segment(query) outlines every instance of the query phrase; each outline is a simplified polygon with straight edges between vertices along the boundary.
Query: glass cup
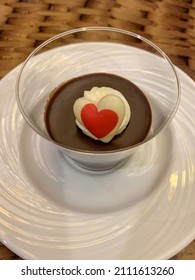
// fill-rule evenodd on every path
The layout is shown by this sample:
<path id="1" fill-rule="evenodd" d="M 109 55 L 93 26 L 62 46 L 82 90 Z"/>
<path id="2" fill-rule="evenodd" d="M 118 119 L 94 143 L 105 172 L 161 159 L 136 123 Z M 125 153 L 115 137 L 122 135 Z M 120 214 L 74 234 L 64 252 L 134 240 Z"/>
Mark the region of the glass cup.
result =
<path id="1" fill-rule="evenodd" d="M 25 120 L 35 132 L 62 152 L 66 158 L 85 169 L 96 171 L 111 169 L 129 156 L 143 145 L 158 135 L 170 122 L 173 118 L 179 106 L 180 96 L 179 80 L 175 69 L 172 63 L 165 53 L 157 46 L 145 38 L 129 31 L 115 28 L 105 27 L 85 27 L 67 31 L 55 36 L 39 45 L 28 57 L 22 65 L 17 78 L 16 85 L 16 96 L 19 109 Z M 145 95 L 150 105 L 152 113 L 152 120 L 150 132 L 144 140 L 132 146 L 121 147 L 108 151 L 103 150 L 91 151 L 62 145 L 51 138 L 48 134 L 46 129 L 44 120 L 45 106 L 52 91 L 63 83 L 77 77 L 93 73 L 103 73 L 114 74 L 129 80 L 139 87 Z"/>

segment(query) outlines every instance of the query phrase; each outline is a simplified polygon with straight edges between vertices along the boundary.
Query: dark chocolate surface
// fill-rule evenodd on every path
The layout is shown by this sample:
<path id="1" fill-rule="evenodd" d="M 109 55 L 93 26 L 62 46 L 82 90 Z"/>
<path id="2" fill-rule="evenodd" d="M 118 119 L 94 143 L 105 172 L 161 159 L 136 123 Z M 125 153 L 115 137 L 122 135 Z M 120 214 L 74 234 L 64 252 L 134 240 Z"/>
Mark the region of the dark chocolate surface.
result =
<path id="1" fill-rule="evenodd" d="M 104 73 L 94 73 L 75 78 L 61 85 L 55 90 L 51 94 L 45 109 L 45 122 L 48 133 L 52 139 L 58 142 L 67 148 L 86 151 L 109 151 L 127 148 L 136 144 L 144 140 L 148 133 L 151 125 L 151 111 L 150 106 L 144 94 L 138 87 L 128 80 L 116 75 Z M 85 90 L 90 90 L 95 86 L 100 87 L 105 86 L 113 88 L 121 92 L 124 96 L 130 105 L 131 111 L 131 119 L 126 129 L 121 134 L 114 137 L 111 142 L 105 144 L 100 141 L 92 139 L 84 134 L 75 124 L 75 117 L 73 113 L 73 103 L 80 97 L 82 97 Z"/>

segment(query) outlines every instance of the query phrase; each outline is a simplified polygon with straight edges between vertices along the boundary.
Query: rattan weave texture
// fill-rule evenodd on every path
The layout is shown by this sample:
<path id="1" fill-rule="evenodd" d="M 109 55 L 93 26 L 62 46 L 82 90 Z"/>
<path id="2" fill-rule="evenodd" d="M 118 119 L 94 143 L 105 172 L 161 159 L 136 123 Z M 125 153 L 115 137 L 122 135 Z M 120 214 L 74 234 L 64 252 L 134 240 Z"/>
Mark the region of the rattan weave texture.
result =
<path id="1" fill-rule="evenodd" d="M 116 27 L 130 30 L 146 37 L 151 40 L 164 50 L 170 57 L 175 64 L 194 77 L 195 65 L 195 0 L 70 0 L 24 0 L 20 1 L 12 0 L 0 0 L 0 78 L 10 70 L 24 60 L 33 49 L 42 42 L 52 36 L 63 31 L 77 27 L 100 25 Z"/>

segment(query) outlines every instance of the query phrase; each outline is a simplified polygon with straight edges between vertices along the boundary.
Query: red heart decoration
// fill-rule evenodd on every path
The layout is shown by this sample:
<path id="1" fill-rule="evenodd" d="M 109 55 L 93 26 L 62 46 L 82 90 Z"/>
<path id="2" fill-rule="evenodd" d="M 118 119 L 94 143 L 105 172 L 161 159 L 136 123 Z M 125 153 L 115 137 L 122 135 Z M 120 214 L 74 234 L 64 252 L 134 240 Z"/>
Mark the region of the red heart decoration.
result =
<path id="1" fill-rule="evenodd" d="M 96 106 L 92 103 L 88 103 L 82 108 L 81 113 L 81 117 L 82 121 L 85 126 L 93 135 L 99 139 L 104 137 L 107 135 L 114 129 L 118 122 L 118 115 L 113 111 L 109 109 L 104 109 L 100 111 L 98 111 Z"/>

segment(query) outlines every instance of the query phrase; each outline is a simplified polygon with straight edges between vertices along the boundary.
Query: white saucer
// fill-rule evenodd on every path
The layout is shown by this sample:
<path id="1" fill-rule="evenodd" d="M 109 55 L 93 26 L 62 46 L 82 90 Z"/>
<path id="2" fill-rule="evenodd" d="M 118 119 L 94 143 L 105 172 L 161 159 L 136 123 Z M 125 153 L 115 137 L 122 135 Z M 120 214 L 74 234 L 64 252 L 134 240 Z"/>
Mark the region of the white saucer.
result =
<path id="1" fill-rule="evenodd" d="M 138 151 L 122 165 L 111 171 L 103 173 L 86 173 L 69 162 L 47 142 L 35 134 L 25 123 L 17 108 L 14 92 L 15 80 L 19 68 L 16 68 L 0 81 L 0 117 L 1 121 L 0 144 L 0 193 L 0 238 L 3 243 L 22 258 L 33 259 L 166 259 L 171 257 L 182 249 L 195 238 L 195 122 L 195 83 L 184 73 L 177 69 L 181 81 L 182 95 L 180 107 L 171 125 L 156 138 L 148 143 Z"/>

